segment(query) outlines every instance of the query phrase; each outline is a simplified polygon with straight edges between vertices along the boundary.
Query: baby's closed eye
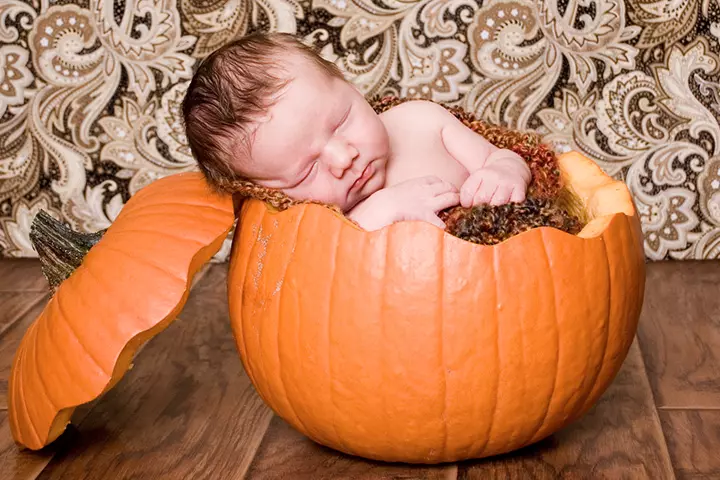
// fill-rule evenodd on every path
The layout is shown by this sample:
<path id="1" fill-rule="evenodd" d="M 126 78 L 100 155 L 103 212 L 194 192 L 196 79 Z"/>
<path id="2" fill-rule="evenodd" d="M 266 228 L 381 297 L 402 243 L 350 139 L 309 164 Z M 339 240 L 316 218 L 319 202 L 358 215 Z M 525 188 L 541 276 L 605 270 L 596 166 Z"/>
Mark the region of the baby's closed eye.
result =
<path id="1" fill-rule="evenodd" d="M 302 178 L 301 182 L 299 183 L 303 183 L 312 180 L 316 175 L 318 171 L 319 167 L 319 162 L 316 157 L 310 164 L 310 166 L 306 173 Z"/>
<path id="2" fill-rule="evenodd" d="M 348 119 L 352 108 L 350 105 L 345 111 L 338 121 L 336 121 L 332 130 L 333 134 L 337 134 L 339 130 L 346 125 Z"/>

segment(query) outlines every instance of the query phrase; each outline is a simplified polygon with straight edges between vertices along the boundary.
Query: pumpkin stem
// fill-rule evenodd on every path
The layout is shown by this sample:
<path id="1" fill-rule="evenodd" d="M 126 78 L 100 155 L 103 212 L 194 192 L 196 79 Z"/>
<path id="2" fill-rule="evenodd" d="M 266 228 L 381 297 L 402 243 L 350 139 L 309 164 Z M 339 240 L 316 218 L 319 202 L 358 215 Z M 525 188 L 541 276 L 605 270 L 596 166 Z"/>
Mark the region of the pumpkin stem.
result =
<path id="1" fill-rule="evenodd" d="M 53 291 L 79 267 L 87 253 L 103 236 L 105 230 L 94 233 L 83 233 L 77 232 L 53 217 L 43 210 L 40 210 L 33 220 L 29 236 L 34 248 L 38 253 L 43 273 Z"/>

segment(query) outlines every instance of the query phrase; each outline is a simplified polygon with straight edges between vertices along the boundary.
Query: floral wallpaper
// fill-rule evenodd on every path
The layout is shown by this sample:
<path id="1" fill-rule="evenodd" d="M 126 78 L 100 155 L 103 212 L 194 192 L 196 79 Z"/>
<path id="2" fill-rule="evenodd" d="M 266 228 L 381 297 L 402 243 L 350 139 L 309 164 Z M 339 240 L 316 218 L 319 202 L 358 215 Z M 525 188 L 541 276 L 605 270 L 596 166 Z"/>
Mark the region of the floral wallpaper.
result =
<path id="1" fill-rule="evenodd" d="M 94 231 L 108 227 L 129 197 L 143 186 L 162 176 L 194 168 L 180 121 L 179 104 L 197 61 L 233 37 L 257 30 L 294 31 L 332 60 L 369 96 L 389 94 L 425 98 L 458 105 L 496 123 L 540 132 L 559 152 L 575 148 L 598 162 L 606 171 L 629 184 L 642 216 L 647 257 L 652 260 L 718 258 L 720 251 L 720 10 L 717 0 L 114 0 L 66 1 L 50 0 L 1 0 L 0 5 L 0 248 L 4 256 L 36 256 L 29 240 L 29 226 L 38 209 L 44 209 L 82 231 Z"/>

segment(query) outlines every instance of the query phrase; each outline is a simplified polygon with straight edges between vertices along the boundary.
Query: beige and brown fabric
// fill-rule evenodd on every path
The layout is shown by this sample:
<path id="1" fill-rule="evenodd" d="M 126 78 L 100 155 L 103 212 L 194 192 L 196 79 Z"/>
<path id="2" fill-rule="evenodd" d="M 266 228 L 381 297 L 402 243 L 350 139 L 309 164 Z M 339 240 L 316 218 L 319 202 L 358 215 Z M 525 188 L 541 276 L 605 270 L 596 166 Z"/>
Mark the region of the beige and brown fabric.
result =
<path id="1" fill-rule="evenodd" d="M 35 256 L 28 235 L 33 216 L 42 208 L 84 232 L 108 227 L 131 194 L 161 176 L 195 168 L 185 141 L 178 107 L 197 61 L 233 37 L 257 30 L 294 31 L 337 63 L 368 96 L 387 94 L 429 98 L 466 108 L 492 122 L 540 132 L 559 151 L 578 149 L 630 186 L 642 215 L 648 259 L 703 259 L 720 257 L 720 8 L 715 0 L 187 0 L 99 0 L 72 2 L 45 0 L 1 0 L 0 7 L 0 247 L 4 256 Z"/>

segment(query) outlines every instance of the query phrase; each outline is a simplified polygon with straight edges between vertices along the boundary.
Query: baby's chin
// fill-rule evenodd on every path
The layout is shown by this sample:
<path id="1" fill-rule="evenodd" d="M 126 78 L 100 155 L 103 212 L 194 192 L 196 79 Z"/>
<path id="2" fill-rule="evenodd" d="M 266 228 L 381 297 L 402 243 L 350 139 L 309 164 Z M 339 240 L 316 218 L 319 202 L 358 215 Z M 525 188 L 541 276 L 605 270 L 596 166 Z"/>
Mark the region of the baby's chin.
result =
<path id="1" fill-rule="evenodd" d="M 368 180 L 361 190 L 354 195 L 349 195 L 347 204 L 344 210 L 347 212 L 365 200 L 369 197 L 383 188 L 385 181 L 385 175 L 384 171 L 374 172 L 374 175 L 370 178 Z"/>

